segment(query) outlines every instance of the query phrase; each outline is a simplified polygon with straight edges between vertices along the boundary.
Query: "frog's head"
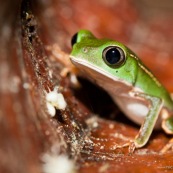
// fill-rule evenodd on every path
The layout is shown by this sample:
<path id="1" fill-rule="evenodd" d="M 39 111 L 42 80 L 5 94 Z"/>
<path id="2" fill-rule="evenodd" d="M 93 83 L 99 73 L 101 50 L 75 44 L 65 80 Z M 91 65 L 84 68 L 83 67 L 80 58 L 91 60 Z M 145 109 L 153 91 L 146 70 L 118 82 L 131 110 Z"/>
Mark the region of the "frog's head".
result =
<path id="1" fill-rule="evenodd" d="M 132 51 L 130 51 L 127 47 L 120 43 L 119 42 L 107 39 L 98 39 L 90 32 L 86 30 L 81 30 L 73 36 L 72 41 L 72 46 L 73 48 L 70 57 L 71 61 L 80 69 L 86 73 L 86 75 L 94 80 L 98 83 L 100 83 L 97 81 L 107 81 L 104 79 L 109 79 L 114 81 L 128 83 L 128 85 L 132 85 L 135 82 L 137 74 L 137 68 L 138 68 L 137 64 L 139 60 Z"/>

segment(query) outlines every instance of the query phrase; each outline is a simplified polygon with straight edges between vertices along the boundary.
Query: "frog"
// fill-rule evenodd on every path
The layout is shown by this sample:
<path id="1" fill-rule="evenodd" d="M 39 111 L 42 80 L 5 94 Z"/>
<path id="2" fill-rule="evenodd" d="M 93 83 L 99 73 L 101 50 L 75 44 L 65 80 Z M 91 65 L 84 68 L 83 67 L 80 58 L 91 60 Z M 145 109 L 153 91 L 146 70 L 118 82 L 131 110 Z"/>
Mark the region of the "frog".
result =
<path id="1" fill-rule="evenodd" d="M 129 150 L 133 152 L 137 148 L 142 148 L 147 144 L 154 129 L 162 128 L 166 134 L 173 134 L 173 101 L 170 94 L 167 90 L 155 76 L 146 66 L 142 61 L 133 51 L 123 44 L 117 41 L 110 39 L 103 38 L 99 39 L 94 36 L 90 31 L 83 29 L 74 34 L 71 40 L 72 50 L 70 54 L 70 60 L 83 74 L 89 80 L 105 90 L 108 93 L 115 103 L 126 116 L 134 122 L 140 126 L 140 128 L 136 136 L 132 140 L 121 146 L 129 146 Z M 173 144 L 173 140 L 169 140 L 172 141 L 163 148 L 164 153 Z"/>

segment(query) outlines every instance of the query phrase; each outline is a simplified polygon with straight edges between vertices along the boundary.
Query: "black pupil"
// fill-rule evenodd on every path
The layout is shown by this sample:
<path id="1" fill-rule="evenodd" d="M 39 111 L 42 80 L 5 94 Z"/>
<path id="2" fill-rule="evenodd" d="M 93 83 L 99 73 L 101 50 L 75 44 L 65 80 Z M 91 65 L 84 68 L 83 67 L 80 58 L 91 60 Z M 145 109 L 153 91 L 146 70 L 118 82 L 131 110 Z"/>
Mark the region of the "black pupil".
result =
<path id="1" fill-rule="evenodd" d="M 105 57 L 108 63 L 113 65 L 114 64 L 118 63 L 120 61 L 121 57 L 120 51 L 116 48 L 110 48 L 106 53 Z"/>
<path id="2" fill-rule="evenodd" d="M 71 45 L 73 46 L 77 41 L 77 34 L 78 33 L 74 34 L 71 40 Z"/>

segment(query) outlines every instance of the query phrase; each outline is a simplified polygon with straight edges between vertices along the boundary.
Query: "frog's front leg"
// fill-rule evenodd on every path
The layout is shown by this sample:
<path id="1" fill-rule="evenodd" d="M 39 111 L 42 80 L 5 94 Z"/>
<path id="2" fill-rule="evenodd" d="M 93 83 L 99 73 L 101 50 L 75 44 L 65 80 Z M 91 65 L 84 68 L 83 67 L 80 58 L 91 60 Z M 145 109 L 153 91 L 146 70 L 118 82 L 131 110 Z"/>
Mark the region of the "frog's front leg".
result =
<path id="1" fill-rule="evenodd" d="M 143 93 L 133 93 L 135 98 L 136 97 L 141 98 L 146 100 L 150 103 L 149 105 L 149 109 L 148 113 L 145 118 L 143 124 L 141 126 L 139 131 L 134 140 L 132 140 L 127 143 L 126 142 L 123 146 L 119 146 L 116 148 L 120 148 L 129 146 L 129 152 L 132 153 L 135 149 L 136 148 L 140 148 L 142 147 L 148 142 L 149 138 L 150 137 L 155 125 L 158 118 L 163 105 L 163 103 L 162 99 L 157 97 L 153 96 Z"/>
<path id="2" fill-rule="evenodd" d="M 130 142 L 123 144 L 125 145 L 117 146 L 117 148 L 127 147 L 128 145 L 129 149 L 129 152 L 132 153 L 135 149 L 136 148 L 140 148 L 142 147 L 148 142 L 149 138 L 150 137 L 155 125 L 158 118 L 163 105 L 163 101 L 160 98 L 143 93 L 137 93 L 135 92 L 130 94 L 134 95 L 132 96 L 140 99 L 144 99 L 149 102 L 149 109 L 148 113 L 145 118 L 141 126 L 139 131 L 134 140 L 128 141 Z"/>
<path id="3" fill-rule="evenodd" d="M 143 123 L 140 128 L 139 132 L 135 138 L 134 143 L 135 148 L 139 148 L 145 145 L 148 141 L 151 134 L 153 130 L 160 113 L 161 109 L 163 105 L 163 103 L 162 99 L 157 97 L 142 93 L 137 93 L 136 96 L 141 97 L 149 101 L 150 103 L 148 114 L 146 116 Z"/>

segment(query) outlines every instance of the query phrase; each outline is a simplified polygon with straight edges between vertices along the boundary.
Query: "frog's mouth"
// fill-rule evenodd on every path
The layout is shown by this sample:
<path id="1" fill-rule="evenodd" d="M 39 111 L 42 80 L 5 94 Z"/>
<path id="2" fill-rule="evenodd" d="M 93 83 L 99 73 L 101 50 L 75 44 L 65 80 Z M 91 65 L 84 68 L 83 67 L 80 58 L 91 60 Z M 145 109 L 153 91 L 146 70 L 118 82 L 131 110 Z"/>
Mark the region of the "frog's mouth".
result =
<path id="1" fill-rule="evenodd" d="M 78 59 L 72 56 L 70 56 L 70 58 L 72 62 L 75 66 L 79 68 L 83 74 L 80 74 L 85 78 L 96 84 L 102 88 L 106 91 L 111 95 L 126 95 L 133 90 L 137 90 L 138 92 L 138 89 L 133 87 L 132 85 L 121 79 L 118 79 L 117 77 L 110 74 L 106 71 L 84 60 Z"/>
<path id="2" fill-rule="evenodd" d="M 76 58 L 72 56 L 70 56 L 70 58 L 71 62 L 83 72 L 84 72 L 84 76 L 88 78 L 93 81 L 99 85 L 104 82 L 106 84 L 108 84 L 109 81 L 112 85 L 112 83 L 118 85 L 116 84 L 120 84 L 124 86 L 131 87 L 131 86 L 132 85 L 127 82 L 123 80 L 116 77 L 104 70 L 99 68 L 96 66 L 92 64 L 87 61 Z"/>

